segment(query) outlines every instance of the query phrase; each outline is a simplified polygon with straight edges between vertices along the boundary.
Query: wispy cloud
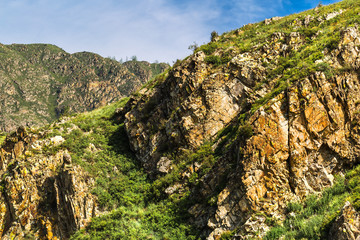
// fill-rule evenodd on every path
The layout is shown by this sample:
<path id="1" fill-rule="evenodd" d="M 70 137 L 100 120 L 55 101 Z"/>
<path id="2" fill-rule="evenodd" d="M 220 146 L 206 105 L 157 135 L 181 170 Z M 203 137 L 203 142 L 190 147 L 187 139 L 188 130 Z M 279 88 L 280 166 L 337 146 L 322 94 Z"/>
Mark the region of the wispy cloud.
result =
<path id="1" fill-rule="evenodd" d="M 70 52 L 85 51 L 90 51 L 98 53 L 104 56 L 114 56 L 118 59 L 136 55 L 140 59 L 155 60 L 171 62 L 179 58 L 183 58 L 191 52 L 186 48 L 195 41 L 200 44 L 209 41 L 210 32 L 216 29 L 219 33 L 240 27 L 246 23 L 258 21 L 283 13 L 285 8 L 289 7 L 292 1 L 286 0 L 195 0 L 135 0 L 63 0 L 59 1 L 43 0 L 0 0 L 0 43 L 30 43 L 39 42 L 55 44 Z"/>
<path id="2" fill-rule="evenodd" d="M 157 59 L 170 62 L 175 59 L 183 57 L 190 53 L 186 48 L 194 41 L 205 41 L 205 36 L 209 36 L 209 28 L 205 23 L 211 19 L 219 16 L 211 1 L 190 1 L 180 6 L 164 0 L 141 0 L 135 1 L 125 0 L 119 1 L 101 0 L 60 1 L 60 3 L 48 0 L 36 0 L 32 1 L 16 0 L 3 4 L 0 19 L 4 26 L 0 30 L 1 42 L 9 43 L 16 42 L 47 42 L 56 44 L 71 52 L 87 50 L 97 52 L 105 56 L 116 56 L 117 58 L 135 55 L 145 59 L 153 60 Z"/>

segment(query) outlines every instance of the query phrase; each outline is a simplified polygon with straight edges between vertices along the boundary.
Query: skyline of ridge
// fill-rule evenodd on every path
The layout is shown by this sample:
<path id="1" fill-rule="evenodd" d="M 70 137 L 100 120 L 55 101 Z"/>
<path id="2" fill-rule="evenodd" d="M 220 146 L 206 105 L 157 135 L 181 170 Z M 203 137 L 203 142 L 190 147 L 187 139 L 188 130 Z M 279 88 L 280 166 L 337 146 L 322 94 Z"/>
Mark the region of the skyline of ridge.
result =
<path id="1" fill-rule="evenodd" d="M 0 17 L 2 25 L 0 29 L 0 42 L 4 44 L 21 43 L 46 43 L 56 45 L 70 53 L 86 51 L 97 53 L 105 57 L 114 57 L 118 60 L 125 60 L 135 56 L 140 60 L 167 62 L 171 63 L 192 53 L 187 48 L 195 42 L 199 45 L 206 43 L 210 40 L 210 32 L 217 31 L 220 35 L 224 32 L 239 28 L 245 24 L 257 22 L 275 16 L 283 16 L 313 8 L 320 3 L 325 5 L 337 2 L 336 0 L 328 0 L 320 2 L 308 0 L 297 1 L 281 0 L 272 1 L 262 0 L 239 1 L 233 0 L 200 0 L 195 2 L 188 0 L 181 1 L 169 0 L 140 0 L 136 1 L 124 0 L 80 0 L 75 2 L 68 0 L 53 2 L 49 0 L 17 0 L 7 1 L 1 0 Z"/>

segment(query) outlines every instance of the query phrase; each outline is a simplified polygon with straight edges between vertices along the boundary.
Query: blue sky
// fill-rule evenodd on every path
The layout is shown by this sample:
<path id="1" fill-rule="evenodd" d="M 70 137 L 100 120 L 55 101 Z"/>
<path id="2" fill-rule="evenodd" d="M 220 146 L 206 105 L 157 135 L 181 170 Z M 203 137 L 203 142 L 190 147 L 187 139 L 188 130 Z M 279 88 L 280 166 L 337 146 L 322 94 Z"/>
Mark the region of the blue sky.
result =
<path id="1" fill-rule="evenodd" d="M 71 53 L 85 51 L 95 52 L 105 57 L 112 57 L 125 60 L 135 55 L 141 60 L 173 62 L 177 59 L 182 59 L 191 53 L 188 46 L 194 43 L 202 44 L 209 41 L 210 33 L 215 30 L 220 33 L 238 28 L 245 24 L 260 21 L 273 16 L 282 16 L 316 7 L 320 1 L 302 0 L 293 1 L 287 0 L 56 0 L 0 0 L 0 43 L 6 44 L 17 43 L 49 43 L 54 44 Z M 340 1 L 338 0 L 325 0 L 321 4 L 328 4 Z"/>

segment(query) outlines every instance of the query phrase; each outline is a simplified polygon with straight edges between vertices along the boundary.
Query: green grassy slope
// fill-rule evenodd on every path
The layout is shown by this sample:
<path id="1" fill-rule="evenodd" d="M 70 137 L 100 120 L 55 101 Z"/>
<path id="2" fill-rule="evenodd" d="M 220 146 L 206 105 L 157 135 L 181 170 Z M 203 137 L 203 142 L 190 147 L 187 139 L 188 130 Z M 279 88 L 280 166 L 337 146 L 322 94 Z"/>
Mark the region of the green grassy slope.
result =
<path id="1" fill-rule="evenodd" d="M 92 191 L 97 196 L 100 209 L 109 213 L 93 219 L 91 223 L 86 229 L 76 233 L 72 238 L 77 239 L 194 239 L 197 231 L 186 221 L 187 214 L 173 201 L 155 198 L 152 191 L 153 185 L 130 150 L 123 124 L 115 121 L 111 118 L 117 108 L 122 107 L 128 99 L 122 99 L 121 101 L 93 111 L 80 114 L 65 121 L 60 121 L 42 129 L 48 132 L 44 138 L 62 135 L 66 141 L 60 146 L 46 150 L 50 154 L 62 149 L 68 149 L 72 157 L 73 163 L 81 166 L 96 179 L 96 186 Z"/>

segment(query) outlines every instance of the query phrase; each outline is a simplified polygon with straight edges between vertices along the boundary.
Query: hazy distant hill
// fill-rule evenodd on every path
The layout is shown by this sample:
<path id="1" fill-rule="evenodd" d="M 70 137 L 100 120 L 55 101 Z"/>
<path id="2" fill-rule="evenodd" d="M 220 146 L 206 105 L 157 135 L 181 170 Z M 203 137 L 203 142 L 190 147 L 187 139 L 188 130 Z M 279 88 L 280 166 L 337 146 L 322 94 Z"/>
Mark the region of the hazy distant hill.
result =
<path id="1" fill-rule="evenodd" d="M 18 44 L 11 45 L 0 45 L 0 130 L 9 131 L 20 125 L 35 125 L 48 123 L 54 120 L 61 114 L 65 112 L 79 112 L 92 109 L 120 99 L 135 90 L 155 75 L 161 72 L 169 66 L 165 63 L 153 64 L 143 61 L 130 61 L 123 64 L 111 59 L 102 57 L 93 53 L 85 52 L 70 54 L 56 46 L 47 44 L 32 44 L 28 45 Z"/>

